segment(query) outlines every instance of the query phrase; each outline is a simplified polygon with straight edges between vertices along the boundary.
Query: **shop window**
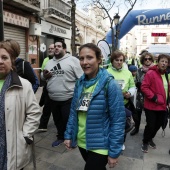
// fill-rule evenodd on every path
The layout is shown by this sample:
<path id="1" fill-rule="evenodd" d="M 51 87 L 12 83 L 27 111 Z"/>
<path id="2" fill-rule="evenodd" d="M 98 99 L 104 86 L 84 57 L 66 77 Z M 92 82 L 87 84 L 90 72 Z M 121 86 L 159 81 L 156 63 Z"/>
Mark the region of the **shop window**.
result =
<path id="1" fill-rule="evenodd" d="M 36 64 L 36 59 L 31 59 L 31 63 L 32 65 Z"/>

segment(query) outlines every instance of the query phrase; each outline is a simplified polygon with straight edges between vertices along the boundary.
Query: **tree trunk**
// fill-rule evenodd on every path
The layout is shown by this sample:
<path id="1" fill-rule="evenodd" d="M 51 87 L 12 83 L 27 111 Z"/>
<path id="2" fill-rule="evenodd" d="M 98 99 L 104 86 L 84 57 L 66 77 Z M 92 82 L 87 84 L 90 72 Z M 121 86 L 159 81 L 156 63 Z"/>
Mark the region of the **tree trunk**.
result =
<path id="1" fill-rule="evenodd" d="M 71 45 L 72 55 L 75 56 L 76 56 L 76 52 L 75 39 L 76 34 L 75 29 L 75 15 L 76 5 L 74 0 L 71 0 L 71 6 L 72 4 L 71 11 L 71 20 L 72 32 L 71 41 Z"/>
<path id="2" fill-rule="evenodd" d="M 0 41 L 3 41 L 4 39 L 4 28 L 3 15 L 3 0 L 0 0 Z"/>

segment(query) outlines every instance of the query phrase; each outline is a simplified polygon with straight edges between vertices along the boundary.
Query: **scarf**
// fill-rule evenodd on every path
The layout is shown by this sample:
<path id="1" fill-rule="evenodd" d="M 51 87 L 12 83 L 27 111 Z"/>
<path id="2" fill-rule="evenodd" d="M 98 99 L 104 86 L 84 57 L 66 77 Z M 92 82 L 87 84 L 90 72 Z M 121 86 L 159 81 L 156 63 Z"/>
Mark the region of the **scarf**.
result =
<path id="1" fill-rule="evenodd" d="M 154 66 L 154 63 L 153 63 L 149 66 L 143 65 L 142 67 L 142 71 L 146 73 L 150 67 Z"/>
<path id="2" fill-rule="evenodd" d="M 96 77 L 89 80 L 88 81 L 85 75 L 84 74 L 83 86 L 86 88 L 88 88 L 93 85 L 98 81 L 102 74 L 102 69 L 99 69 L 98 73 L 97 73 Z"/>
<path id="3" fill-rule="evenodd" d="M 6 137 L 6 133 L 5 116 L 5 93 L 8 88 L 9 88 L 11 81 L 11 73 L 9 73 L 6 78 L 4 82 L 3 86 L 0 92 L 0 170 L 7 170 L 7 150 Z"/>

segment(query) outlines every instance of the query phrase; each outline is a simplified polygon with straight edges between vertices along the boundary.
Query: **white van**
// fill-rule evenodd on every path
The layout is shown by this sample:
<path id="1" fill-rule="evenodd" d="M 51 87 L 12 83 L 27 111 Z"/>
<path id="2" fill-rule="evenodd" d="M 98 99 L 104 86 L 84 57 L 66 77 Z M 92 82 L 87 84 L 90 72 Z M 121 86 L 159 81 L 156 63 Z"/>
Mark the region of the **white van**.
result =
<path id="1" fill-rule="evenodd" d="M 170 44 L 152 44 L 150 45 L 149 45 L 148 49 L 147 49 L 149 53 L 156 54 L 166 54 L 170 55 Z"/>

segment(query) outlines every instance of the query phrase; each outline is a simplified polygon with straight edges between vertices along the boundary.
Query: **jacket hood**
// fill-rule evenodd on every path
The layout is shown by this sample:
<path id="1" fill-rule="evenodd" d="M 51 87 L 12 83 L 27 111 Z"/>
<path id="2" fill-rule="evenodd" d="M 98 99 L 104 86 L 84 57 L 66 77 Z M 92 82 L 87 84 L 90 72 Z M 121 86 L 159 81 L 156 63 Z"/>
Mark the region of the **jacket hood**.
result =
<path id="1" fill-rule="evenodd" d="M 21 59 L 23 58 L 16 58 L 15 63 L 15 65 L 17 65 L 25 60 Z"/>
<path id="2" fill-rule="evenodd" d="M 94 94 L 94 95 L 100 91 L 105 85 L 109 79 L 110 77 L 115 78 L 110 74 L 108 73 L 106 69 L 100 68 L 99 69 L 98 73 L 95 78 L 88 80 L 87 81 L 86 77 L 84 73 L 83 75 L 80 79 L 80 84 L 82 84 L 84 85 L 82 86 L 87 88 L 91 86 L 97 82 L 98 80 L 98 82 L 95 89 Z"/>
<path id="3" fill-rule="evenodd" d="M 155 65 L 149 68 L 149 70 L 151 70 L 155 71 L 159 74 L 165 74 L 166 73 L 166 69 L 164 72 L 160 72 L 157 66 L 158 65 Z"/>
<path id="4" fill-rule="evenodd" d="M 155 65 L 151 67 L 150 66 L 149 70 L 156 70 L 154 71 L 158 70 L 157 65 Z"/>
<path id="5" fill-rule="evenodd" d="M 56 60 L 59 61 L 63 60 L 69 57 L 71 57 L 71 55 L 67 53 L 61 58 L 59 59 L 56 59 L 54 55 L 53 59 L 55 62 Z"/>

